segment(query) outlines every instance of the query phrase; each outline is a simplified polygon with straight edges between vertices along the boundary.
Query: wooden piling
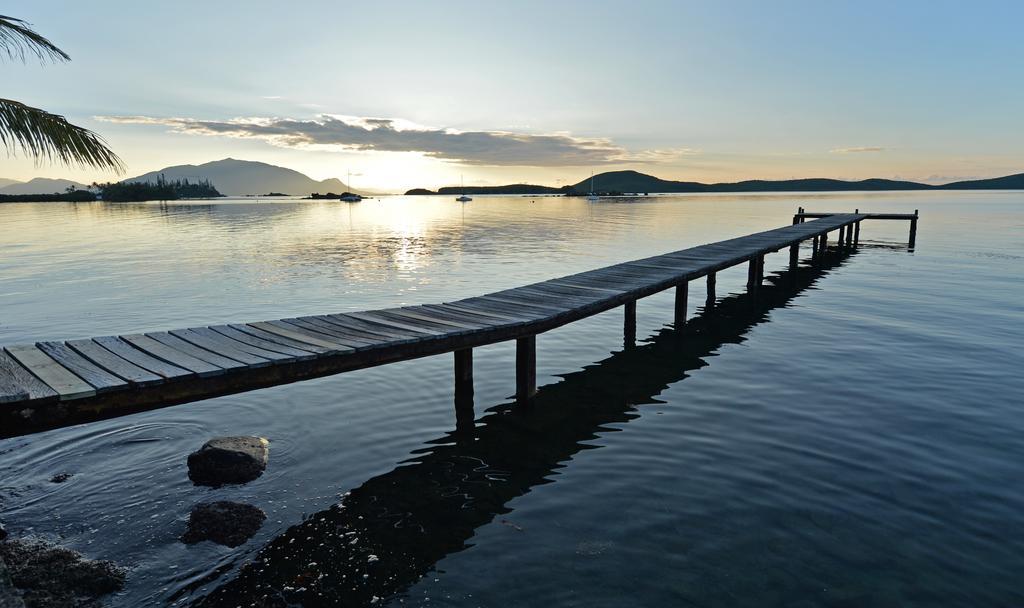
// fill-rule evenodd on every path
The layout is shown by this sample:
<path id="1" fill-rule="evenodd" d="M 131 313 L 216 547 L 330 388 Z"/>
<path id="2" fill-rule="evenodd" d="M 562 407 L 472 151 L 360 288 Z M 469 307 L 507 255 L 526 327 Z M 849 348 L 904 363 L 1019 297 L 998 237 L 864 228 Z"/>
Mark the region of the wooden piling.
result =
<path id="1" fill-rule="evenodd" d="M 713 309 L 716 301 L 716 273 L 712 272 L 707 275 L 707 294 L 705 308 L 707 310 Z"/>
<path id="2" fill-rule="evenodd" d="M 793 270 L 797 269 L 799 261 L 799 243 L 790 246 L 789 253 L 789 269 Z"/>
<path id="3" fill-rule="evenodd" d="M 676 328 L 681 328 L 686 322 L 687 305 L 688 295 L 688 281 L 676 286 L 674 308 L 674 324 Z"/>
<path id="4" fill-rule="evenodd" d="M 918 215 L 918 211 L 919 210 L 915 209 L 913 218 L 910 221 L 910 228 L 908 244 L 908 248 L 914 248 L 916 240 L 917 224 Z"/>
<path id="5" fill-rule="evenodd" d="M 635 346 L 636 340 L 636 310 L 637 302 L 634 300 L 624 304 L 624 347 L 628 348 Z"/>
<path id="6" fill-rule="evenodd" d="M 454 350 L 455 395 L 457 400 L 461 397 L 467 396 L 472 397 L 474 389 L 473 386 L 473 352 L 471 348 Z"/>
<path id="7" fill-rule="evenodd" d="M 853 244 L 855 247 L 859 245 L 860 223 L 862 222 L 858 221 L 854 225 L 854 235 Z"/>
<path id="8" fill-rule="evenodd" d="M 516 399 L 520 402 L 529 401 L 536 393 L 536 334 L 516 339 Z"/>

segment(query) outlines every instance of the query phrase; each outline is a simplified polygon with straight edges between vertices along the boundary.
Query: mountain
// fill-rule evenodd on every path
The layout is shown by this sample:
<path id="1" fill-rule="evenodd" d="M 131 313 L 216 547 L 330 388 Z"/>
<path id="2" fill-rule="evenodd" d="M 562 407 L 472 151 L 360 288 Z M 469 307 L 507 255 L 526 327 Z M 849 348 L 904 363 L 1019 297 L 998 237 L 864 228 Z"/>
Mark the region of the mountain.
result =
<path id="1" fill-rule="evenodd" d="M 89 187 L 85 184 L 65 179 L 35 178 L 27 182 L 16 182 L 10 185 L 0 187 L 0 194 L 9 195 L 42 194 L 49 194 L 63 192 L 71 185 L 78 189 L 85 189 Z"/>
<path id="2" fill-rule="evenodd" d="M 935 186 L 913 182 L 882 179 L 877 178 L 857 181 L 848 181 L 824 178 L 813 178 L 775 181 L 767 180 L 750 180 L 732 183 L 719 183 L 707 184 L 696 182 L 670 181 L 634 171 L 627 170 L 602 173 L 593 177 L 594 191 L 680 193 L 717 192 L 772 192 L 801 191 L 851 191 L 874 190 L 918 190 L 935 188 Z M 591 180 L 588 178 L 572 186 L 578 192 L 589 192 Z"/>
<path id="3" fill-rule="evenodd" d="M 964 181 L 955 182 L 939 186 L 939 188 L 952 190 L 967 189 L 1024 189 L 1024 173 L 995 178 Z"/>
<path id="4" fill-rule="evenodd" d="M 208 180 L 222 193 L 229 196 L 260 195 L 270 192 L 307 196 L 314 192 L 342 192 L 351 189 L 339 180 L 334 178 L 317 181 L 297 171 L 265 163 L 228 158 L 198 165 L 182 165 L 169 167 L 132 178 L 124 181 L 146 181 L 155 182 L 160 174 L 170 181 L 178 179 L 187 179 L 191 181 Z"/>
<path id="5" fill-rule="evenodd" d="M 11 179 L 5 178 L 0 178 L 0 188 L 20 183 L 23 183 L 18 180 Z"/>

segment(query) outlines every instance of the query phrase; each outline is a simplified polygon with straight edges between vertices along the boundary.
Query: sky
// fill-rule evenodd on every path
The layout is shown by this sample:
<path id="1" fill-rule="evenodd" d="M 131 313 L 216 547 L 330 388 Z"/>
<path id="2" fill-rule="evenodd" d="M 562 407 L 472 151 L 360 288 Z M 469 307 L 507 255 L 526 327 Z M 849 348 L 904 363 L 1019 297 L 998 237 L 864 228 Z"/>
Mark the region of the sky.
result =
<path id="1" fill-rule="evenodd" d="M 1024 172 L 1024 37 L 1020 33 L 1024 2 L 870 1 L 534 1 L 412 2 L 262 1 L 168 2 L 7 0 L 1 12 L 27 21 L 73 57 L 69 64 L 1 63 L 0 95 L 57 113 L 102 135 L 128 166 L 125 174 L 36 163 L 18 154 L 0 159 L 0 178 L 64 177 L 89 183 L 134 176 L 170 165 L 196 164 L 228 157 L 267 162 L 296 169 L 318 179 L 351 175 L 356 187 L 389 191 L 457 184 L 488 185 L 523 182 L 564 185 L 605 170 L 632 169 L 670 179 L 711 182 L 806 177 L 914 179 L 933 183 Z"/>

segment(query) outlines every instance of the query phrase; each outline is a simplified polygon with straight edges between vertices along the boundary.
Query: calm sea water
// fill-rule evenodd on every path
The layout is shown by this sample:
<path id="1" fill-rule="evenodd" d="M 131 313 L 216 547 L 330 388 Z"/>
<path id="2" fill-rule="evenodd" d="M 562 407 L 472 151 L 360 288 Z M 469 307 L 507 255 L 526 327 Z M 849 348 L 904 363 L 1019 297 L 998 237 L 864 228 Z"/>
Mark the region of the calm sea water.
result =
<path id="1" fill-rule="evenodd" d="M 285 201 L 160 204 L 0 204 L 0 343 L 69 338 L 450 300 L 788 224 L 797 205 L 813 210 L 922 211 L 916 250 L 908 251 L 906 222 L 864 222 L 860 250 L 788 274 L 785 252 L 767 257 L 770 286 L 755 303 L 743 295 L 745 267 L 719 274 L 719 310 L 704 315 L 702 283 L 691 286 L 692 323 L 683 331 L 671 329 L 672 296 L 666 292 L 639 302 L 639 346 L 622 349 L 621 310 L 605 313 L 538 337 L 539 396 L 533 407 L 513 407 L 514 347 L 505 343 L 476 350 L 476 427 L 456 434 L 450 354 L 0 441 L 0 518 L 14 534 L 41 535 L 132 568 L 126 590 L 109 601 L 114 606 L 174 605 L 659 606 L 1004 606 L 1024 604 L 1024 280 L 1024 194 L 1002 192 L 667 197 L 591 204 L 579 200 L 479 197 L 467 206 L 442 198 L 388 198 L 355 204 Z M 185 456 L 213 435 L 258 433 L 272 440 L 268 473 L 249 485 L 214 490 L 194 487 L 186 477 Z M 215 499 L 244 500 L 265 509 L 269 519 L 256 537 L 237 549 L 177 542 L 194 503 Z M 63 484 L 48 481 L 63 471 L 74 475 Z"/>

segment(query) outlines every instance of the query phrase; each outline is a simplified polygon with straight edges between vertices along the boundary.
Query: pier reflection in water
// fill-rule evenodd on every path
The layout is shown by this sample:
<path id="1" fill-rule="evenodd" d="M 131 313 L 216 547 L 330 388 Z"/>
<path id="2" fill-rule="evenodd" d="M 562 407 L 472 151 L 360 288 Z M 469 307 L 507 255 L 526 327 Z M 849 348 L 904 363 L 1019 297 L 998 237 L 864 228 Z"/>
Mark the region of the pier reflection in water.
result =
<path id="1" fill-rule="evenodd" d="M 511 510 L 507 503 L 537 486 L 552 482 L 551 475 L 582 450 L 608 425 L 627 422 L 639 415 L 634 406 L 652 403 L 662 391 L 708 363 L 704 360 L 725 344 L 740 343 L 751 328 L 766 321 L 770 310 L 784 306 L 856 251 L 836 251 L 820 257 L 815 264 L 767 277 L 767 284 L 754 295 L 743 294 L 724 297 L 689 320 L 684 328 L 665 328 L 637 346 L 626 348 L 583 370 L 565 375 L 562 381 L 541 388 L 531 405 L 503 404 L 490 409 L 474 423 L 469 421 L 466 397 L 460 395 L 458 428 L 388 473 L 372 478 L 343 497 L 339 504 L 312 515 L 268 544 L 234 577 L 194 604 L 202 607 L 367 605 L 407 588 L 432 570 L 444 556 L 464 550 L 477 529 Z M 214 582 L 208 579 L 196 583 L 191 589 Z"/>

